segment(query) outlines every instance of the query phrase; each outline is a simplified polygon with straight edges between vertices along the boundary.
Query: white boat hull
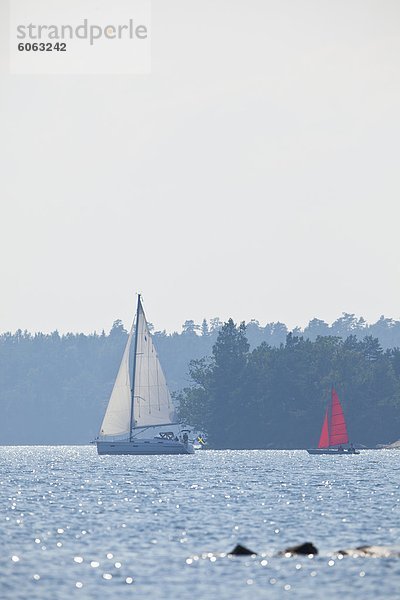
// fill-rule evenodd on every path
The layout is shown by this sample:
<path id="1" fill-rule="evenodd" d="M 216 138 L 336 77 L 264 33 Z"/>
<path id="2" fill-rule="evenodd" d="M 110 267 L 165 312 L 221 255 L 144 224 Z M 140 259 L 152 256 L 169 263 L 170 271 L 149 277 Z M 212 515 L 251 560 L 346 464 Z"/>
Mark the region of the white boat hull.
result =
<path id="1" fill-rule="evenodd" d="M 329 455 L 338 456 L 360 454 L 360 452 L 356 450 L 352 451 L 347 450 L 349 449 L 344 449 L 341 451 L 335 448 L 317 449 L 307 449 L 307 453 L 314 455 Z"/>
<path id="2" fill-rule="evenodd" d="M 120 441 L 96 441 L 98 455 L 167 455 L 194 454 L 194 449 L 192 444 L 173 440 L 152 438 L 154 439 L 143 439 Z"/>

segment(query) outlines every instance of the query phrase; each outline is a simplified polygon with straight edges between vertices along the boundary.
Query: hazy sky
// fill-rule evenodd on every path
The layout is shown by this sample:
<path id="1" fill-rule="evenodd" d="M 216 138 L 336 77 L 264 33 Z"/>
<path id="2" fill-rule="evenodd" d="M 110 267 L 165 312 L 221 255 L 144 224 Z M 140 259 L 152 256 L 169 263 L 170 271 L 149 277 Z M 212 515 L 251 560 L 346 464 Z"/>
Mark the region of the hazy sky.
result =
<path id="1" fill-rule="evenodd" d="M 400 79 L 400 3 L 396 0 L 152 0 L 152 71 L 151 75 L 101 76 L 51 76 L 7 75 L 6 35 L 2 36 L 2 73 L 0 77 L 1 212 L 0 261 L 0 331 L 20 329 L 89 331 L 108 329 L 116 317 L 128 324 L 134 314 L 137 290 L 142 292 L 148 317 L 158 329 L 176 330 L 188 318 L 218 317 L 304 325 L 315 316 L 332 322 L 343 311 L 354 312 L 373 322 L 382 314 L 400 319 L 399 201 Z M 1 21 L 6 24 L 6 1 L 1 0 Z"/>

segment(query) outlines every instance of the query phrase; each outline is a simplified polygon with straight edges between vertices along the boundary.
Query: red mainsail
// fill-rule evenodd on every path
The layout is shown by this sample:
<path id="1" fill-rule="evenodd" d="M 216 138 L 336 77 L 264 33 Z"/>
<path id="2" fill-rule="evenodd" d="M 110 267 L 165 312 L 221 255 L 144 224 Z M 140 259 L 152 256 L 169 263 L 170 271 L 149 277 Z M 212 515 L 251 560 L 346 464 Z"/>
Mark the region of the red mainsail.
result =
<path id="1" fill-rule="evenodd" d="M 331 411 L 331 415 L 329 433 L 329 446 L 333 446 L 341 444 L 347 444 L 349 441 L 345 420 L 342 408 L 336 391 L 332 387 Z"/>
<path id="2" fill-rule="evenodd" d="M 324 420 L 321 432 L 320 439 L 318 444 L 318 448 L 328 448 L 330 439 L 329 435 L 328 418 L 328 409 L 327 407 Z"/>

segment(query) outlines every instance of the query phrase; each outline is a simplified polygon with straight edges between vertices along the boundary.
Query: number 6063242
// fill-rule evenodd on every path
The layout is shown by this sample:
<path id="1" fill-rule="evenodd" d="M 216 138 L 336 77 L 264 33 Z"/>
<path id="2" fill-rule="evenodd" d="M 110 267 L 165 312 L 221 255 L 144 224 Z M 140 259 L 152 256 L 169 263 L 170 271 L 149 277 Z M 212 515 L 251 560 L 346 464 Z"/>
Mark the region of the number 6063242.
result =
<path id="1" fill-rule="evenodd" d="M 58 43 L 60 42 L 54 43 L 49 42 L 45 43 L 43 42 L 39 43 L 35 43 L 25 42 L 18 44 L 18 50 L 21 51 L 45 52 L 58 51 L 66 51 L 66 43 Z"/>

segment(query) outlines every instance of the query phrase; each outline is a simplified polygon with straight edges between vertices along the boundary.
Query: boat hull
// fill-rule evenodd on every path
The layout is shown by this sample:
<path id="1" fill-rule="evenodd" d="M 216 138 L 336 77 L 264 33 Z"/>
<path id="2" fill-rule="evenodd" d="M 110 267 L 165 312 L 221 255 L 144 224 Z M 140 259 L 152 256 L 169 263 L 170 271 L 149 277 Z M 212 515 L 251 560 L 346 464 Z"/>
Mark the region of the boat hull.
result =
<path id="1" fill-rule="evenodd" d="M 193 454 L 194 449 L 192 444 L 174 440 L 158 439 L 152 439 L 146 440 L 123 441 L 96 441 L 98 455 L 170 455 Z"/>
<path id="2" fill-rule="evenodd" d="M 348 449 L 344 449 L 341 451 L 335 448 L 317 449 L 318 448 L 314 449 L 307 449 L 307 453 L 314 455 L 321 455 L 342 456 L 346 455 L 345 456 L 349 455 L 360 454 L 359 450 L 349 451 Z"/>

